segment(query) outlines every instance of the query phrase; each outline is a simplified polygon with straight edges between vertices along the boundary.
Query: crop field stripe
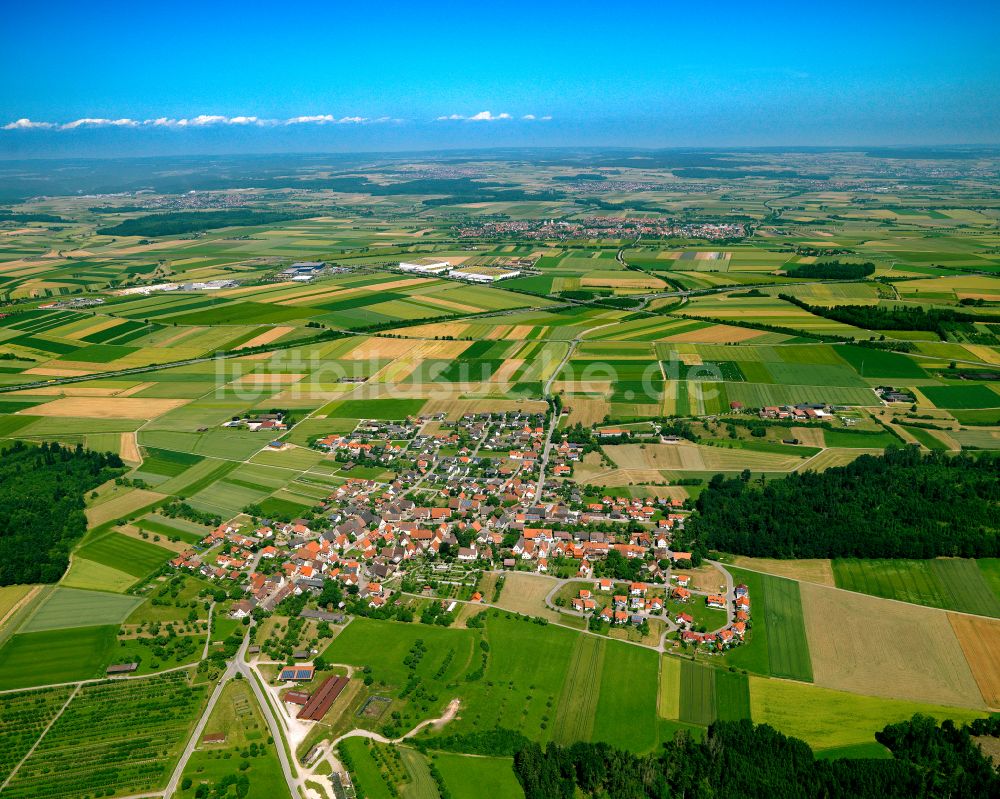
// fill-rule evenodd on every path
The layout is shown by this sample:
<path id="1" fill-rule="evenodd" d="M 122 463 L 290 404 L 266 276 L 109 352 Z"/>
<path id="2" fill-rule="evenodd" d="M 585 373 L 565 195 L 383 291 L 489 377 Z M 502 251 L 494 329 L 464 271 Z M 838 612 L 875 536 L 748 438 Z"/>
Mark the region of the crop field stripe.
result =
<path id="1" fill-rule="evenodd" d="M 706 726 L 716 721 L 716 686 L 714 669 L 686 660 L 681 662 L 680 685 L 680 721 Z"/>
<path id="2" fill-rule="evenodd" d="M 562 689 L 557 709 L 553 741 L 567 745 L 577 741 L 589 741 L 593 730 L 594 719 L 600 692 L 601 673 L 603 667 L 606 641 L 589 635 L 580 635 L 574 648 L 567 676 Z"/>
<path id="3" fill-rule="evenodd" d="M 773 676 L 784 677 L 812 682 L 813 676 L 799 587 L 798 583 L 792 580 L 765 575 L 763 579 L 765 613 L 767 618 L 769 667 Z"/>
<path id="4" fill-rule="evenodd" d="M 660 661 L 660 679 L 658 709 L 661 718 L 673 720 L 679 720 L 680 715 L 680 687 L 681 661 L 674 657 L 661 656 Z"/>
<path id="5" fill-rule="evenodd" d="M 940 559 L 924 561 L 900 560 L 864 560 L 840 559 L 833 562 L 837 587 L 856 592 L 916 604 L 992 617 L 1000 619 L 1000 599 L 991 589 L 982 571 L 974 560 Z"/>
<path id="6" fill-rule="evenodd" d="M 731 671 L 715 670 L 716 711 L 718 720 L 730 720 L 751 719 L 751 708 L 749 682 L 748 676 L 739 672 Z"/>

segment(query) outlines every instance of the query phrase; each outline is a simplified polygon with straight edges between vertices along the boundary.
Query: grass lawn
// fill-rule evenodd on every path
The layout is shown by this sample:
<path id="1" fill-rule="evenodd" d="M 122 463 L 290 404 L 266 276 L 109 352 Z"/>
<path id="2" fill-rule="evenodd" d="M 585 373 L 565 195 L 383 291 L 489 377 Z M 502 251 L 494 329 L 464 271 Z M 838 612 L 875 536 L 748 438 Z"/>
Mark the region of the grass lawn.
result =
<path id="1" fill-rule="evenodd" d="M 837 587 L 870 595 L 939 608 L 1000 618 L 1000 597 L 992 589 L 984 571 L 975 560 L 957 559 L 913 560 L 871 560 L 837 559 L 832 563 Z"/>
<path id="2" fill-rule="evenodd" d="M 523 799 L 524 794 L 513 770 L 513 761 L 508 758 L 480 757 L 469 757 L 457 754 L 443 753 L 437 755 L 434 761 L 453 799 L 479 799 L 487 794 L 492 799 Z"/>
<path id="3" fill-rule="evenodd" d="M 90 560 L 132 575 L 137 578 L 143 578 L 160 567 L 175 555 L 171 550 L 114 532 L 112 532 L 80 548 L 74 556 Z"/>
<path id="4" fill-rule="evenodd" d="M 372 754 L 373 745 L 366 739 L 356 737 L 347 739 L 340 743 L 340 748 L 347 753 L 350 763 L 349 768 L 358 796 L 364 796 L 368 799 L 393 799 L 392 787 L 385 780 L 382 775 L 378 764 Z"/>
<path id="5" fill-rule="evenodd" d="M 56 588 L 34 612 L 21 628 L 21 632 L 31 632 L 87 626 L 119 624 L 144 600 L 140 598 L 118 594 L 69 588 L 60 586 Z"/>
<path id="6" fill-rule="evenodd" d="M 101 677 L 111 661 L 116 647 L 117 626 L 92 626 L 58 630 L 49 630 L 16 634 L 0 649 L 0 690 L 73 681 Z"/>

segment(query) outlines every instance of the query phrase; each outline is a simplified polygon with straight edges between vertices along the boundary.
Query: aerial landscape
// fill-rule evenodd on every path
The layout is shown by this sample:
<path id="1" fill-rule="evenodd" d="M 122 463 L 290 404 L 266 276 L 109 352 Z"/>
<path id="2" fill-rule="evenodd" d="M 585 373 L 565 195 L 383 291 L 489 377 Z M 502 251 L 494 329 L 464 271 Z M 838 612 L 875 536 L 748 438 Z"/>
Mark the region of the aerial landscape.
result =
<path id="1" fill-rule="evenodd" d="M 630 799 L 644 797 L 983 797 L 1000 795 L 1000 78 L 1000 59 L 986 43 L 1000 28 L 1000 14 L 988 4 L 963 3 L 976 25 L 918 5 L 908 23 L 878 9 L 869 22 L 885 47 L 848 68 L 735 47 L 721 62 L 685 42 L 672 54 L 638 54 L 613 80 L 588 60 L 589 44 L 557 35 L 536 62 L 470 56 L 466 71 L 409 61 L 436 23 L 409 9 L 294 9 L 270 31 L 283 58 L 236 68 L 221 58 L 213 87 L 190 60 L 208 35 L 119 8 L 106 29 L 71 8 L 53 29 L 53 64 L 27 66 L 29 31 L 49 23 L 42 8 L 13 11 L 0 61 L 17 79 L 0 91 L 0 798 L 222 799 Z M 369 18 L 401 49 L 382 64 L 340 73 L 357 44 L 306 68 L 286 41 L 289 30 L 340 32 Z M 133 59 L 140 44 L 72 45 L 82 33 L 101 43 L 140 29 L 169 60 L 108 76 L 116 52 Z M 474 16 L 440 22 L 447 37 L 542 37 Z M 942 54 L 914 55 L 938 33 L 963 52 L 946 79 L 932 73 Z M 786 33 L 828 23 L 854 45 L 863 34 L 789 5 Z M 240 56 L 250 18 L 237 21 L 224 54 Z M 538 10 L 540 32 L 558 15 Z M 512 56 L 535 45 L 509 40 Z"/>

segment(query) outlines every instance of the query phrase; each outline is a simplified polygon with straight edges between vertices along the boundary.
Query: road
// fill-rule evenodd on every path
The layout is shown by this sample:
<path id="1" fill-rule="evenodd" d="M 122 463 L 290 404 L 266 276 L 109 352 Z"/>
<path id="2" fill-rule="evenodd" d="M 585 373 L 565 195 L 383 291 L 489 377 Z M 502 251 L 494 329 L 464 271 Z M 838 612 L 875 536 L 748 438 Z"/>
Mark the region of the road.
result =
<path id="1" fill-rule="evenodd" d="M 250 684 L 254 693 L 273 739 L 284 778 L 290 794 L 295 799 L 299 799 L 303 794 L 295 765 L 291 763 L 285 745 L 284 734 L 280 723 L 274 714 L 273 708 L 260 684 L 257 676 L 250 665 L 241 657 L 237 657 L 236 666 L 239 671 Z"/>
<path id="2" fill-rule="evenodd" d="M 560 422 L 560 414 L 556 412 L 553 404 L 552 409 L 552 418 L 547 432 L 539 467 L 539 475 L 534 494 L 534 503 L 540 501 L 544 485 L 548 460 L 550 455 L 553 435 Z M 542 392 L 547 401 L 551 396 L 551 388 L 552 384 L 570 358 L 579 342 L 579 336 L 570 342 L 565 355 L 557 367 L 545 382 Z"/>
<path id="3" fill-rule="evenodd" d="M 249 627 L 241 645 L 234 657 L 227 662 L 226 668 L 211 695 L 173 771 L 163 795 L 167 799 L 175 794 L 187 764 L 198 745 L 213 711 L 227 684 L 238 674 L 248 681 L 257 699 L 262 714 L 267 722 L 290 794 L 295 799 L 300 799 L 301 795 L 297 778 L 288 760 L 281 729 L 273 715 L 272 709 L 262 691 L 252 670 L 245 657 L 250 641 L 250 629 Z"/>

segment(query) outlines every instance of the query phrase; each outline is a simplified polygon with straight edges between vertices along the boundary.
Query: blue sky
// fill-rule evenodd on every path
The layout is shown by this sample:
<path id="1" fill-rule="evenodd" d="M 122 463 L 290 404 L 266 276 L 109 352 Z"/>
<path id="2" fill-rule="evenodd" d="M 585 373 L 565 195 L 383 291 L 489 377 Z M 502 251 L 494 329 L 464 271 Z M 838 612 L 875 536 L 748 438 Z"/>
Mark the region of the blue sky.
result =
<path id="1" fill-rule="evenodd" d="M 171 3 L 17 3 L 6 9 L 0 42 L 0 156 L 76 153 L 398 149 L 500 145 L 558 145 L 721 146 L 1000 142 L 1000 4 L 987 2 L 693 3 L 431 3 L 237 3 L 176 1 Z"/>

